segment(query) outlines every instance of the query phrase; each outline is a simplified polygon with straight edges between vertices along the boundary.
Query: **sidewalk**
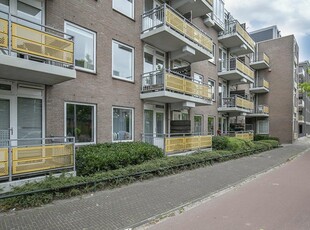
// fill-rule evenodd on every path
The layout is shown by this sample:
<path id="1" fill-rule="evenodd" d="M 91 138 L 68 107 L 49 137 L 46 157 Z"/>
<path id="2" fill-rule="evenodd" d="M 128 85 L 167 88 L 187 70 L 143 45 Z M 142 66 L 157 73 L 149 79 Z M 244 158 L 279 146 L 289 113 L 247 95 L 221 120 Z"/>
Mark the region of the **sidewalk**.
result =
<path id="1" fill-rule="evenodd" d="M 256 155 L 222 163 L 209 167 L 202 168 L 166 177 L 154 179 L 133 184 L 116 189 L 99 192 L 72 199 L 57 201 L 52 204 L 39 208 L 32 209 L 0 214 L 0 230 L 13 229 L 17 230 L 26 229 L 36 230 L 53 229 L 122 229 L 140 225 L 144 223 L 149 219 L 172 210 L 180 208 L 186 205 L 203 199 L 214 193 L 241 182 L 253 175 L 260 173 L 285 162 L 290 158 L 310 148 L 310 139 L 305 138 L 297 143 Z"/>
<path id="2" fill-rule="evenodd" d="M 250 229 L 281 230 L 310 230 L 310 198 L 309 200 L 310 188 L 309 178 L 310 172 L 310 151 L 307 152 L 296 159 L 257 178 L 222 195 L 201 203 L 197 206 L 182 213 L 182 214 L 168 218 L 158 224 L 151 226 L 148 230 L 153 230 L 157 229 L 164 230 L 186 230 L 190 229 L 201 230 L 219 230 L 246 230 Z"/>

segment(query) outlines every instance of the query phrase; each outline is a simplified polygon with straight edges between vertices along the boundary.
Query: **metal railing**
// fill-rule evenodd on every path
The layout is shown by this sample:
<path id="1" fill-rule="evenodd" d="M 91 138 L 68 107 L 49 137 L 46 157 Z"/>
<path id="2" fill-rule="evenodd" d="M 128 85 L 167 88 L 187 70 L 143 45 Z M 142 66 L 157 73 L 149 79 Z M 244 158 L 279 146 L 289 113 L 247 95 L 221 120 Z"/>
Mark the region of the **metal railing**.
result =
<path id="1" fill-rule="evenodd" d="M 257 114 L 269 114 L 269 107 L 264 105 L 258 105 L 255 112 Z"/>
<path id="2" fill-rule="evenodd" d="M 219 72 L 223 72 L 232 71 L 236 70 L 239 71 L 247 76 L 252 79 L 255 77 L 254 70 L 246 65 L 236 58 L 231 58 L 229 59 L 220 61 L 219 66 Z M 226 65 L 222 65 L 224 64 L 221 62 L 225 62 Z M 226 68 L 223 68 L 223 66 L 226 66 Z"/>
<path id="3" fill-rule="evenodd" d="M 251 58 L 251 62 L 258 62 L 263 61 L 269 65 L 270 63 L 270 59 L 268 55 L 263 52 L 261 52 L 253 54 Z"/>
<path id="4" fill-rule="evenodd" d="M 19 54 L 19 57 L 33 57 L 37 59 L 42 60 L 50 64 L 57 65 L 61 64 L 63 67 L 70 68 L 74 68 L 74 47 L 73 36 L 67 34 L 59 30 L 40 24 L 35 23 L 14 15 L 0 11 L 0 16 L 6 15 L 8 18 L 0 18 L 0 48 L 8 55 L 15 53 Z"/>
<path id="5" fill-rule="evenodd" d="M 255 85 L 254 83 L 253 88 L 258 88 L 263 87 L 267 89 L 269 89 L 269 85 L 270 86 L 268 81 L 265 81 L 267 80 L 261 78 L 261 79 L 256 80 Z"/>
<path id="6" fill-rule="evenodd" d="M 194 79 L 189 77 L 170 70 L 163 69 L 163 70 L 154 71 L 152 72 L 146 73 L 142 75 L 142 93 L 152 92 L 157 91 L 166 91 L 166 90 L 178 93 L 192 96 L 202 98 L 208 100 L 212 99 L 212 94 L 210 86 L 206 83 L 202 82 L 198 82 Z"/>
<path id="7" fill-rule="evenodd" d="M 145 142 L 149 143 L 158 147 L 162 149 L 166 153 L 164 154 L 178 153 L 193 150 L 204 149 L 213 147 L 212 146 L 212 135 L 210 135 L 202 133 L 174 133 L 169 134 L 147 133 L 143 133 L 142 136 L 142 141 Z"/>
<path id="8" fill-rule="evenodd" d="M 203 31 L 188 20 L 167 4 L 163 4 L 162 6 L 158 7 L 146 12 L 142 16 L 142 33 L 145 33 L 162 26 L 167 26 L 171 28 L 179 33 L 183 36 L 212 53 L 213 49 L 213 43 L 211 38 Z"/>
<path id="9" fill-rule="evenodd" d="M 225 25 L 225 30 L 219 34 L 221 35 L 219 36 L 228 35 L 232 35 L 236 33 L 238 33 L 253 50 L 255 47 L 255 43 L 254 41 L 248 33 L 240 24 L 237 20 L 234 20 Z"/>
<path id="10" fill-rule="evenodd" d="M 7 180 L 11 181 L 15 178 L 28 177 L 35 175 L 45 174 L 51 171 L 69 169 L 75 170 L 75 142 L 74 137 L 55 137 L 51 138 L 23 139 L 13 139 L 2 141 L 2 143 L 7 143 L 7 146 L 0 146 L 0 180 Z"/>
<path id="11" fill-rule="evenodd" d="M 303 122 L 304 122 L 304 116 L 303 115 L 299 115 L 298 117 L 298 121 Z"/>
<path id="12" fill-rule="evenodd" d="M 298 102 L 298 106 L 300 107 L 304 107 L 305 105 L 305 101 L 303 99 L 299 99 Z"/>
<path id="13" fill-rule="evenodd" d="M 225 108 L 234 107 L 245 109 L 252 110 L 250 111 L 254 110 L 254 104 L 253 102 L 246 99 L 238 95 L 234 95 L 236 96 L 230 97 L 222 98 L 222 102 L 221 107 L 227 107 Z"/>

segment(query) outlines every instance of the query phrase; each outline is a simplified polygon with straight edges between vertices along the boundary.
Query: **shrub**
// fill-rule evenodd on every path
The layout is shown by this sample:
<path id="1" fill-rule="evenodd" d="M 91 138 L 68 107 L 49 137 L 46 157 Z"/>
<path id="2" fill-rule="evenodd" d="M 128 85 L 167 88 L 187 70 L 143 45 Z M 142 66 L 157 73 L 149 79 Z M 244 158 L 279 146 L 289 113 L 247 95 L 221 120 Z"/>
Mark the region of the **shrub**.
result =
<path id="1" fill-rule="evenodd" d="M 274 140 L 279 142 L 279 138 L 277 137 L 273 137 L 268 135 L 264 135 L 256 134 L 258 135 L 254 135 L 254 141 L 269 140 Z"/>
<path id="2" fill-rule="evenodd" d="M 277 148 L 279 145 L 279 141 L 275 140 L 262 140 L 259 142 L 266 143 L 267 143 L 271 145 L 273 149 L 274 148 Z"/>
<path id="3" fill-rule="evenodd" d="M 228 137 L 224 136 L 213 136 L 212 139 L 212 148 L 216 150 L 224 150 L 228 148 L 228 142 L 229 144 Z"/>
<path id="4" fill-rule="evenodd" d="M 140 164 L 146 161 L 154 159 L 163 157 L 163 153 L 162 150 L 155 146 L 146 143 L 138 142 L 127 142 L 125 143 L 108 143 L 93 145 L 86 146 L 79 148 L 76 152 L 76 167 L 78 175 L 84 176 L 104 171 L 113 170 L 125 167 L 129 165 L 135 165 Z"/>
<path id="5" fill-rule="evenodd" d="M 228 139 L 227 150 L 230 150 L 234 152 L 241 151 L 246 151 L 251 149 L 254 148 L 254 145 L 252 141 L 246 140 L 241 139 L 233 137 L 227 137 Z"/>

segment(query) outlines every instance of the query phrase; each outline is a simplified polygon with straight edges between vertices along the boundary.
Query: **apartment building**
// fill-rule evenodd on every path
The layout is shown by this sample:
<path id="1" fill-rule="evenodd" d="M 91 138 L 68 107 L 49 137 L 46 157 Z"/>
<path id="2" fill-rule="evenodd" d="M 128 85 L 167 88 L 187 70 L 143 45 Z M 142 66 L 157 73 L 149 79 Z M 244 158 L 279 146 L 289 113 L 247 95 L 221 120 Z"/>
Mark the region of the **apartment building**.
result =
<path id="1" fill-rule="evenodd" d="M 168 1 L 154 0 L 120 0 L 104 1 L 90 0 L 86 2 L 73 0 L 5 0 L 0 2 L 0 117 L 0 163 L 3 167 L 2 176 L 9 175 L 11 158 L 22 166 L 20 159 L 28 159 L 22 151 L 26 151 L 31 158 L 39 157 L 38 164 L 32 164 L 32 170 L 37 171 L 55 167 L 55 159 L 50 160 L 53 166 L 47 165 L 46 151 L 51 151 L 51 156 L 60 149 L 61 156 L 71 157 L 74 148 L 67 148 L 68 137 L 74 137 L 76 146 L 106 142 L 133 141 L 145 141 L 163 148 L 166 154 L 193 149 L 211 147 L 211 135 L 230 135 L 248 139 L 253 138 L 253 132 L 279 136 L 283 142 L 291 142 L 298 132 L 297 109 L 297 93 L 287 93 L 286 87 L 291 83 L 289 90 L 294 92 L 298 62 L 298 47 L 293 36 L 255 42 L 246 30 L 246 25 L 239 22 L 225 9 L 223 0 L 172 0 Z M 58 136 L 61 140 L 56 147 L 49 147 Z M 279 106 L 278 98 L 285 98 L 285 106 Z M 14 170 L 20 173 L 28 173 L 29 169 Z M 73 164 L 66 158 L 61 165 Z M 40 148 L 33 156 L 34 149 L 39 144 Z M 12 148 L 15 155 L 9 158 Z M 279 75 L 284 80 L 279 82 Z M 33 165 L 39 165 L 35 170 Z"/>
<path id="2" fill-rule="evenodd" d="M 299 137 L 305 136 L 310 134 L 310 100 L 308 94 L 299 90 L 299 96 L 298 107 L 299 111 L 298 113 L 299 133 Z M 310 81 L 310 75 L 309 77 L 310 69 L 310 65 L 309 61 L 305 61 L 300 63 L 299 64 L 299 68 L 298 72 L 299 78 L 299 83 L 308 82 Z"/>
<path id="3" fill-rule="evenodd" d="M 246 122 L 249 126 L 251 124 L 255 133 L 264 134 L 269 134 L 273 136 L 279 137 L 282 143 L 291 143 L 298 138 L 298 80 L 299 47 L 293 35 L 281 37 L 280 33 L 276 25 L 256 31 L 250 32 L 251 37 L 256 41 L 256 50 L 253 61 L 251 65 L 256 71 L 256 79 L 255 83 L 250 90 L 255 93 L 254 98 L 254 102 L 257 109 L 254 113 L 247 116 Z M 258 63 L 261 63 L 259 67 Z"/>

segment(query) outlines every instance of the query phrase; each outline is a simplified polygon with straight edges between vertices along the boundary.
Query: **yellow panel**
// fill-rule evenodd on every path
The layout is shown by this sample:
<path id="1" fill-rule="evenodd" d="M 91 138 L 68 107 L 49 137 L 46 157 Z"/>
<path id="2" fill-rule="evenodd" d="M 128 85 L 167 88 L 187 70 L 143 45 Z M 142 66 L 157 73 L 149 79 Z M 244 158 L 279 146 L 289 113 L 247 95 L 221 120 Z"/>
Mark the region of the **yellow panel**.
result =
<path id="1" fill-rule="evenodd" d="M 8 148 L 0 148 L 0 177 L 4 176 L 8 176 Z"/>
<path id="2" fill-rule="evenodd" d="M 183 35 L 185 35 L 190 39 L 209 50 L 211 53 L 212 49 L 212 40 L 207 36 L 190 24 L 185 21 L 180 17 L 172 11 L 170 9 L 166 9 L 166 23 L 173 28 Z"/>
<path id="3" fill-rule="evenodd" d="M 270 60 L 268 56 L 264 53 L 263 54 L 263 59 L 268 65 L 270 62 Z"/>
<path id="4" fill-rule="evenodd" d="M 8 46 L 8 21 L 4 20 L 5 19 L 0 19 L 0 47 L 3 47 L 7 48 Z"/>
<path id="5" fill-rule="evenodd" d="M 167 153 L 174 152 L 179 152 L 197 149 L 204 148 L 212 147 L 212 136 L 193 136 L 189 137 L 177 137 L 167 138 L 165 139 L 165 143 L 166 147 L 165 150 Z"/>
<path id="6" fill-rule="evenodd" d="M 50 59 L 64 62 L 68 63 L 73 64 L 74 60 L 73 49 L 73 42 L 71 41 L 54 36 L 38 30 L 32 29 L 12 22 L 12 48 L 15 50 L 30 54 L 34 54 L 34 55 Z"/>
<path id="7" fill-rule="evenodd" d="M 268 89 L 269 89 L 269 82 L 265 80 L 263 82 L 263 86 Z"/>
<path id="8" fill-rule="evenodd" d="M 213 6 L 213 0 L 207 0 L 211 6 L 212 4 Z"/>
<path id="9" fill-rule="evenodd" d="M 236 30 L 250 46 L 254 49 L 255 43 L 254 41 L 249 35 L 241 26 L 238 22 L 236 25 Z"/>
<path id="10" fill-rule="evenodd" d="M 27 173 L 46 170 L 51 169 L 73 166 L 74 162 L 73 161 L 73 145 L 72 144 L 68 145 L 43 146 L 33 147 L 16 147 L 12 149 L 13 155 L 13 174 Z"/>

